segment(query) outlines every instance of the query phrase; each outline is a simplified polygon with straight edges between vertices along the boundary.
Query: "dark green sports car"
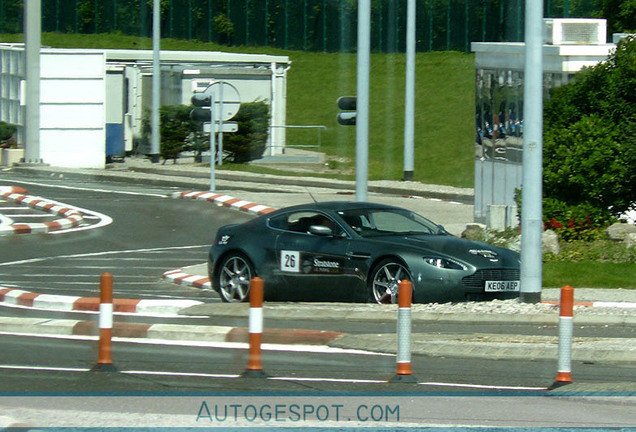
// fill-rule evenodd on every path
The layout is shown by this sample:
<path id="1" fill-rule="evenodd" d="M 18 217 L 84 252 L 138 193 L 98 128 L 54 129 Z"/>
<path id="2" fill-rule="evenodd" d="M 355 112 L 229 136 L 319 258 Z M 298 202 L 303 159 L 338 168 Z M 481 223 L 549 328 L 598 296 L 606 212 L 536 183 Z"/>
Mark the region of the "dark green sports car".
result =
<path id="1" fill-rule="evenodd" d="M 398 285 L 402 279 L 411 280 L 413 288 L 413 303 L 498 299 L 517 297 L 520 289 L 520 256 L 516 252 L 484 243 L 458 238 L 450 234 L 442 227 L 411 211 L 391 206 L 362 202 L 324 202 L 289 207 L 258 217 L 245 223 L 225 226 L 219 229 L 209 253 L 208 272 L 213 287 L 225 302 L 248 300 L 250 280 L 257 275 L 265 281 L 265 299 L 269 301 L 319 301 L 397 303 Z"/>

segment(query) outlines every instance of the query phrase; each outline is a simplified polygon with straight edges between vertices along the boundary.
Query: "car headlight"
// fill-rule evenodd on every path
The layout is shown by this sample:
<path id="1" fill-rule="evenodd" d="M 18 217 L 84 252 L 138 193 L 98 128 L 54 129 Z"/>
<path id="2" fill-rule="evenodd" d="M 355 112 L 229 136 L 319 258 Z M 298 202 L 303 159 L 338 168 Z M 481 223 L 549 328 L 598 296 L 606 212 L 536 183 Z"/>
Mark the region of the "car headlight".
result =
<path id="1" fill-rule="evenodd" d="M 457 270 L 462 270 L 464 271 L 468 270 L 467 266 L 457 261 L 453 260 L 449 258 L 433 257 L 425 257 L 424 260 L 429 265 L 439 268 Z"/>

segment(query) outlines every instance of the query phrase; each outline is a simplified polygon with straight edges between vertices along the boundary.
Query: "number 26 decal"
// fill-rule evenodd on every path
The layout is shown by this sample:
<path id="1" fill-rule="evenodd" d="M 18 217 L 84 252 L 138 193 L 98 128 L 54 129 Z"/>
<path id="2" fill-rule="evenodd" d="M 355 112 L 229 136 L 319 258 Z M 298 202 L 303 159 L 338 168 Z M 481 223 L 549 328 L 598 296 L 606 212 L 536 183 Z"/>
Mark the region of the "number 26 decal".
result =
<path id="1" fill-rule="evenodd" d="M 288 272 L 300 272 L 300 255 L 299 251 L 290 251 L 282 250 L 280 258 L 280 267 L 281 271 Z"/>

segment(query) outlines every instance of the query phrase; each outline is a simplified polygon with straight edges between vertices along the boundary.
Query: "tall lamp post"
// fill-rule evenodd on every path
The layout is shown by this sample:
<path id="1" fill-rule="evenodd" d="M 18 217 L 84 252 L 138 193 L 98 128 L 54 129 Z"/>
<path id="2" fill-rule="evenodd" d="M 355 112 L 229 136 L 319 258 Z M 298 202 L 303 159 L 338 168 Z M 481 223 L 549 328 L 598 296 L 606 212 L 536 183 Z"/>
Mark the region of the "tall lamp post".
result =
<path id="1" fill-rule="evenodd" d="M 27 0 L 24 5 L 25 15 L 25 52 L 26 56 L 25 109 L 25 144 L 24 163 L 41 163 L 40 148 L 40 57 L 41 35 L 41 0 Z"/>
<path id="2" fill-rule="evenodd" d="M 522 194 L 521 237 L 521 277 L 520 300 L 529 303 L 535 303 L 541 301 L 542 281 L 542 177 L 543 137 L 543 53 L 542 49 L 543 0 L 526 0 L 524 91 L 524 117 Z"/>
<path id="3" fill-rule="evenodd" d="M 159 114 L 161 77 L 160 68 L 160 39 L 161 35 L 160 30 L 161 21 L 160 0 L 153 0 L 153 54 L 152 69 L 153 73 L 152 84 L 152 101 L 151 124 L 151 158 L 153 163 L 158 163 L 160 158 L 160 118 Z"/>

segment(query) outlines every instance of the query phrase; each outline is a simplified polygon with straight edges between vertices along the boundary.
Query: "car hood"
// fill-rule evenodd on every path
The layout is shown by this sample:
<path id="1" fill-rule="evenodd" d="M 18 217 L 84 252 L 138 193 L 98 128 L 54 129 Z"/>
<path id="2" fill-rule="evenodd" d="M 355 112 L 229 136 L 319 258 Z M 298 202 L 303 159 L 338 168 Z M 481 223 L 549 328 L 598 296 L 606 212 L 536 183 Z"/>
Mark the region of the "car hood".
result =
<path id="1" fill-rule="evenodd" d="M 519 254 L 509 249 L 495 246 L 486 243 L 459 238 L 449 235 L 407 235 L 386 237 L 377 240 L 396 245 L 406 246 L 416 250 L 424 255 L 435 257 L 451 257 L 479 267 L 517 267 L 519 264 Z"/>

